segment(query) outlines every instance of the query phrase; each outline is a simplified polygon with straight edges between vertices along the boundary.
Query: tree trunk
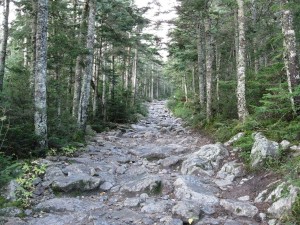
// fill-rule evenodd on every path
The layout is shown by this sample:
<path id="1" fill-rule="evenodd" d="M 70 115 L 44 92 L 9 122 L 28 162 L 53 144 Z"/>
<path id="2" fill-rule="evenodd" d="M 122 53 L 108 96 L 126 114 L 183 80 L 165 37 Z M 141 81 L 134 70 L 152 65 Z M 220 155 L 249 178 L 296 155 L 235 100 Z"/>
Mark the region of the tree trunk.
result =
<path id="1" fill-rule="evenodd" d="M 78 118 L 79 107 L 81 95 L 81 93 L 82 83 L 81 85 L 82 79 L 83 68 L 82 66 L 84 58 L 82 54 L 80 52 L 76 59 L 75 73 L 75 77 L 73 101 L 72 115 L 74 118 Z M 84 43 L 85 37 L 84 38 L 83 31 L 86 26 L 86 19 L 88 11 L 89 0 L 86 0 L 85 3 L 82 14 L 82 20 L 80 25 L 79 44 L 80 46 L 85 44 Z M 76 23 L 76 16 L 74 16 L 74 23 Z M 74 4 L 78 3 L 75 0 Z M 77 7 L 75 4 L 73 8 Z"/>
<path id="2" fill-rule="evenodd" d="M 8 35 L 8 26 L 9 8 L 10 0 L 4 0 L 3 5 L 4 10 L 3 14 L 3 23 L 0 25 L 2 26 L 0 30 L 2 29 L 2 36 L 0 40 L 0 91 L 4 90 L 3 89 L 3 87 L 5 68 L 6 54 Z"/>
<path id="3" fill-rule="evenodd" d="M 238 58 L 237 63 L 238 61 L 237 70 L 237 98 L 238 116 L 240 121 L 244 122 L 248 113 L 246 106 L 245 85 L 245 78 L 246 80 L 245 73 L 246 68 L 245 61 L 245 50 L 246 46 L 245 33 L 245 28 L 244 5 L 244 1 L 242 0 L 237 0 L 238 6 L 238 32 L 239 36 L 238 41 L 239 41 L 238 48 Z"/>
<path id="4" fill-rule="evenodd" d="M 94 43 L 95 23 L 96 1 L 94 0 L 90 0 L 89 3 L 89 12 L 88 25 L 87 40 L 86 47 L 88 51 L 85 62 L 85 69 L 82 81 L 81 94 L 80 99 L 80 103 L 78 111 L 78 118 L 77 122 L 80 129 L 84 131 L 85 131 L 86 127 L 87 119 L 88 107 L 90 96 L 90 85 L 93 72 L 93 53 Z"/>
<path id="5" fill-rule="evenodd" d="M 136 93 L 137 75 L 137 70 L 138 56 L 138 52 L 137 47 L 134 52 L 135 56 L 134 57 L 133 67 L 132 76 L 132 105 L 136 104 L 135 103 Z"/>
<path id="6" fill-rule="evenodd" d="M 288 1 L 286 0 L 282 0 L 283 11 L 282 18 L 282 30 L 284 37 L 284 60 L 287 77 L 288 80 L 289 92 L 293 94 L 294 88 L 298 86 L 300 82 L 300 77 L 299 73 L 297 52 L 295 31 L 293 27 L 293 17 L 291 11 L 285 8 L 288 3 Z M 300 96 L 295 96 L 291 98 L 291 101 L 292 107 L 295 113 L 299 114 L 300 110 L 299 111 L 300 103 Z"/>
<path id="7" fill-rule="evenodd" d="M 188 96 L 187 81 L 186 74 L 185 72 L 183 78 L 183 82 L 185 97 L 185 102 L 189 101 L 188 100 Z"/>
<path id="8" fill-rule="evenodd" d="M 253 45 L 254 61 L 254 69 L 255 75 L 257 75 L 259 68 L 259 60 L 258 53 L 257 49 L 258 45 L 256 32 L 255 32 L 253 40 Z M 257 16 L 256 1 L 257 0 L 252 0 L 252 5 L 253 5 L 252 9 L 252 13 L 253 27 L 256 31 Z"/>
<path id="9" fill-rule="evenodd" d="M 34 119 L 35 127 L 35 133 L 39 140 L 39 149 L 42 151 L 48 147 L 47 138 L 47 105 L 46 101 L 47 97 L 46 84 L 47 62 L 47 39 L 48 17 L 48 0 L 38 0 L 37 30 L 36 37 L 36 51 L 35 74 L 35 95 L 34 93 L 35 101 L 35 115 Z"/>
<path id="10" fill-rule="evenodd" d="M 201 107 L 204 107 L 205 101 L 205 57 L 205 45 L 204 47 L 205 39 L 205 30 L 203 26 L 202 21 L 200 21 L 197 28 L 197 42 L 198 62 L 198 66 L 199 86 L 199 98 Z"/>
<path id="11" fill-rule="evenodd" d="M 94 79 L 95 86 L 94 90 L 93 103 L 93 118 L 95 119 L 97 114 L 98 108 L 98 99 L 99 95 L 98 91 L 99 83 L 99 78 L 101 73 L 102 61 L 102 39 L 100 39 L 100 43 L 98 55 L 95 60 L 96 62 L 94 74 L 95 74 Z"/>
<path id="12" fill-rule="evenodd" d="M 32 14 L 31 33 L 32 52 L 31 59 L 31 75 L 29 79 L 30 79 L 30 89 L 33 89 L 35 81 L 34 82 L 35 77 L 36 61 L 36 53 L 37 49 L 36 49 L 37 23 L 37 18 L 38 12 L 37 7 L 37 2 L 36 0 L 32 0 Z"/>
<path id="13" fill-rule="evenodd" d="M 217 104 L 218 114 L 219 112 L 220 95 L 220 91 L 219 89 L 220 81 L 220 73 L 221 57 L 221 53 L 218 47 L 216 45 L 216 90 Z"/>
<path id="14" fill-rule="evenodd" d="M 205 27 L 206 39 L 205 37 L 206 43 L 206 116 L 207 122 L 210 122 L 212 115 L 212 71 L 213 55 L 213 50 L 212 41 L 213 43 L 211 32 L 211 22 L 209 18 L 205 20 Z"/>

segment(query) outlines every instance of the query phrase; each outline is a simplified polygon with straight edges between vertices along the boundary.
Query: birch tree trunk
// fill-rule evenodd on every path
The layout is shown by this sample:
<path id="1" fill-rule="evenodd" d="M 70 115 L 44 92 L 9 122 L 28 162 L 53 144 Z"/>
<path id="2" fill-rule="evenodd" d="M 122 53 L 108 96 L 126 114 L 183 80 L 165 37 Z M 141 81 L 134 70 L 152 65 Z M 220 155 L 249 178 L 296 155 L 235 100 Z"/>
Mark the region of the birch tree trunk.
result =
<path id="1" fill-rule="evenodd" d="M 254 69 L 255 75 L 257 75 L 259 68 L 259 61 L 257 48 L 258 46 L 257 37 L 256 33 L 253 39 L 253 44 L 254 60 Z M 252 11 L 252 16 L 253 24 L 253 28 L 256 29 L 257 17 L 256 0 L 252 0 L 252 6 L 253 4 Z"/>
<path id="2" fill-rule="evenodd" d="M 80 101 L 82 84 L 81 86 L 82 79 L 83 67 L 82 68 L 83 60 L 84 60 L 83 56 L 80 52 L 76 59 L 75 73 L 75 77 L 73 101 L 72 115 L 74 118 L 78 117 L 79 107 Z M 83 34 L 83 30 L 85 29 L 86 23 L 86 19 L 88 11 L 89 0 L 86 0 L 84 6 L 82 14 L 82 20 L 80 25 L 79 44 L 84 46 L 84 42 L 85 38 Z M 74 16 L 74 23 L 76 23 L 76 16 Z M 76 0 L 73 4 L 77 4 Z"/>
<path id="3" fill-rule="evenodd" d="M 282 0 L 283 11 L 282 14 L 282 30 L 284 37 L 284 60 L 287 77 L 288 80 L 289 92 L 293 94 L 294 88 L 298 86 L 300 82 L 300 78 L 298 64 L 298 60 L 296 46 L 296 40 L 295 31 L 293 27 L 293 17 L 291 11 L 285 8 L 284 8 L 288 2 L 288 0 Z M 293 107 L 294 112 L 299 114 L 300 98 L 300 96 L 295 96 L 291 98 L 292 109 Z"/>
<path id="4" fill-rule="evenodd" d="M 35 74 L 35 92 L 34 96 L 35 100 L 35 117 L 34 115 L 35 133 L 39 140 L 39 149 L 42 150 L 46 149 L 48 147 L 47 138 L 47 101 L 46 103 L 47 95 L 46 84 L 47 62 L 47 40 L 48 18 L 48 0 L 38 0 L 37 30 L 36 37 L 36 51 Z"/>
<path id="5" fill-rule="evenodd" d="M 218 47 L 216 47 L 216 52 L 215 50 L 216 54 L 216 91 L 217 103 L 218 113 L 219 111 L 220 95 L 220 87 L 219 89 L 220 83 L 220 73 L 221 57 L 221 53 Z"/>
<path id="6" fill-rule="evenodd" d="M 205 45 L 204 47 L 205 32 L 204 25 L 203 27 L 202 21 L 200 21 L 197 28 L 197 42 L 198 62 L 198 66 L 199 86 L 199 98 L 201 107 L 204 107 L 205 101 L 205 58 Z"/>
<path id="7" fill-rule="evenodd" d="M 35 0 L 33 0 L 31 1 L 32 5 L 32 14 L 31 31 L 31 40 L 32 46 L 31 65 L 31 75 L 29 79 L 30 79 L 30 89 L 33 89 L 35 81 L 34 82 L 35 77 L 36 61 L 36 49 L 37 23 L 37 16 L 38 12 L 37 7 L 37 1 Z"/>
<path id="8" fill-rule="evenodd" d="M 245 36 L 245 27 L 244 6 L 244 0 L 237 0 L 238 6 L 238 32 L 239 36 L 238 40 L 239 42 L 238 46 L 237 75 L 237 98 L 238 116 L 240 121 L 244 122 L 248 113 L 246 106 L 245 85 L 245 69 L 246 71 L 245 54 L 246 43 Z"/>
<path id="9" fill-rule="evenodd" d="M 0 38 L 0 91 L 4 90 L 3 89 L 3 85 L 5 69 L 6 54 L 8 35 L 8 24 L 9 12 L 9 8 L 10 0 L 4 0 L 3 3 L 4 12 L 3 13 L 3 22 L 1 25 L 0 32 L 2 29 L 2 34 Z"/>
<path id="10" fill-rule="evenodd" d="M 87 119 L 87 113 L 90 96 L 90 86 L 91 80 L 93 73 L 93 53 L 94 43 L 95 23 L 96 1 L 94 0 L 90 0 L 89 3 L 89 10 L 88 27 L 87 40 L 86 47 L 88 51 L 88 53 L 86 57 L 85 64 L 86 65 L 82 81 L 82 83 L 80 101 L 78 112 L 78 118 L 77 123 L 80 129 L 84 131 L 85 131 L 86 127 Z"/>
<path id="11" fill-rule="evenodd" d="M 213 44 L 211 32 L 211 22 L 209 18 L 205 20 L 206 46 L 206 116 L 207 122 L 210 122 L 212 115 L 212 75 L 213 51 L 212 44 Z"/>
<path id="12" fill-rule="evenodd" d="M 132 81 L 131 79 L 132 87 L 132 105 L 136 104 L 135 103 L 136 93 L 137 75 L 137 71 L 138 55 L 138 50 L 137 47 L 134 51 L 135 56 L 134 57 L 133 67 L 132 74 Z"/>

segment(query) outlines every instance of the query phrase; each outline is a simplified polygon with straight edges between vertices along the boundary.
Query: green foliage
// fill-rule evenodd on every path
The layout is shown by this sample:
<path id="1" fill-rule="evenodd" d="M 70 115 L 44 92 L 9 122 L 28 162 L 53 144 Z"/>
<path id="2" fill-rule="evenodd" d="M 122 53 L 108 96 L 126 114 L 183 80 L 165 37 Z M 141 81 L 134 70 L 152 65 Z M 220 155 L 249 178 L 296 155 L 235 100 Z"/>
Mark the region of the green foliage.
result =
<path id="1" fill-rule="evenodd" d="M 6 184 L 11 180 L 18 176 L 20 167 L 20 163 L 16 162 L 13 161 L 11 157 L 5 156 L 4 153 L 0 152 L 0 187 L 5 185 Z"/>
<path id="2" fill-rule="evenodd" d="M 17 178 L 16 180 L 20 187 L 19 186 L 16 193 L 17 201 L 20 202 L 21 206 L 25 208 L 29 207 L 31 204 L 32 196 L 35 186 L 34 187 L 34 182 L 36 179 L 44 174 L 46 170 L 46 165 L 40 164 L 42 165 L 35 163 L 37 162 L 32 161 L 32 162 L 24 162 L 21 168 L 22 172 L 22 175 Z"/>
<path id="3" fill-rule="evenodd" d="M 73 157 L 77 154 L 79 150 L 75 147 L 71 146 L 66 146 L 59 149 L 51 148 L 50 148 L 47 153 L 47 155 L 51 156 L 55 156 L 59 155 L 62 156 Z"/>
<path id="4" fill-rule="evenodd" d="M 234 147 L 240 148 L 241 150 L 240 155 L 246 163 L 247 164 L 249 164 L 251 159 L 250 160 L 250 155 L 252 147 L 254 143 L 254 141 L 251 133 L 245 133 L 245 135 L 237 141 L 234 143 Z"/>

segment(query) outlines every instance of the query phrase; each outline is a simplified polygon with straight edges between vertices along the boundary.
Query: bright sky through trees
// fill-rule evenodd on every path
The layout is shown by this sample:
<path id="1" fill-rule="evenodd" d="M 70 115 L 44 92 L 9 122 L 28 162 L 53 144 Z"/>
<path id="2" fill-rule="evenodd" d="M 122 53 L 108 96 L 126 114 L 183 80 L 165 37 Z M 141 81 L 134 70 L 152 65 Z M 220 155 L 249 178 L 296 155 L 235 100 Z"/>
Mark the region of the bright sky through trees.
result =
<path id="1" fill-rule="evenodd" d="M 173 26 L 167 22 L 175 18 L 176 16 L 175 6 L 178 4 L 176 0 L 165 0 L 161 1 L 157 0 L 135 0 L 135 4 L 139 7 L 145 7 L 149 6 L 150 8 L 144 16 L 152 21 L 152 26 L 151 26 L 144 31 L 157 35 L 161 39 L 163 43 L 168 43 L 169 39 L 167 36 L 169 29 Z M 167 52 L 163 50 L 160 52 L 165 59 L 167 55 Z M 165 48 L 165 44 L 163 44 L 162 47 Z"/>

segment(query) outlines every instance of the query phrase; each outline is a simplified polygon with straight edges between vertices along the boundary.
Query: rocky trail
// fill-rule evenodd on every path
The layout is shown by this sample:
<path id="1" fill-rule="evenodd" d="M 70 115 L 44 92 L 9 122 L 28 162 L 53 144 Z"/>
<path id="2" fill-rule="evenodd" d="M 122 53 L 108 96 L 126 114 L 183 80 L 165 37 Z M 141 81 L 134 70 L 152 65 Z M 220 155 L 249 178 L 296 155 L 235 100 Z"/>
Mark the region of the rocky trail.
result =
<path id="1" fill-rule="evenodd" d="M 0 219 L 0 224 L 7 224 L 19 225 L 23 224 L 40 225 L 73 225 L 77 224 L 88 225 L 148 225 L 221 224 L 232 225 L 255 224 L 276 224 L 276 217 L 271 208 L 275 207 L 268 199 L 268 191 L 262 192 L 272 184 L 276 184 L 278 178 L 271 174 L 262 174 L 258 176 L 246 175 L 243 164 L 236 157 L 236 151 L 229 146 L 230 142 L 225 145 L 220 143 L 212 144 L 209 139 L 183 127 L 181 119 L 174 118 L 166 108 L 164 101 L 149 104 L 149 116 L 130 127 L 98 134 L 90 140 L 84 152 L 77 157 L 48 157 L 39 161 L 48 165 L 45 176 L 37 182 L 35 191 L 36 203 L 34 207 L 25 211 L 25 218 L 18 218 L 14 216 L 20 212 L 15 208 L 5 209 L 6 216 Z M 271 196 L 276 196 L 276 192 Z"/>

